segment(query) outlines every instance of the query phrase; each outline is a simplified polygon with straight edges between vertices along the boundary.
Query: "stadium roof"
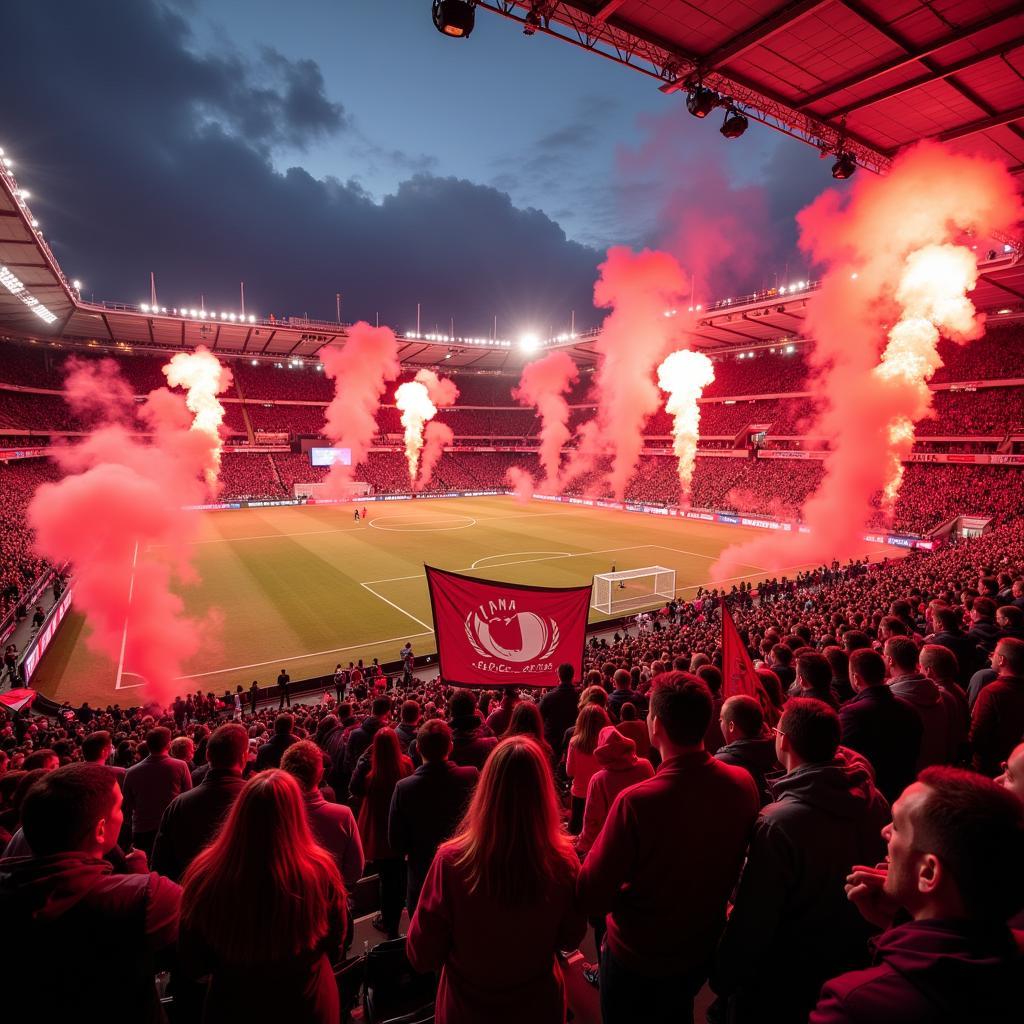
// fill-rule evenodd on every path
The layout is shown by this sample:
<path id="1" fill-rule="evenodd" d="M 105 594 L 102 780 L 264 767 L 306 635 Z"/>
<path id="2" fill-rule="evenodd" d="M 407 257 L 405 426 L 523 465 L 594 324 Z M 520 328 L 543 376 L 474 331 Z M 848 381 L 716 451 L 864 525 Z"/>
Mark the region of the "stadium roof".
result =
<path id="1" fill-rule="evenodd" d="M 927 137 L 1000 159 L 1024 182 L 1024 7 L 1019 0 L 700 0 L 478 0 L 480 6 L 543 31 L 659 79 L 662 92 L 675 92 L 698 82 L 735 101 L 750 116 L 829 152 L 845 148 L 864 166 L 882 173 L 900 148 Z"/>

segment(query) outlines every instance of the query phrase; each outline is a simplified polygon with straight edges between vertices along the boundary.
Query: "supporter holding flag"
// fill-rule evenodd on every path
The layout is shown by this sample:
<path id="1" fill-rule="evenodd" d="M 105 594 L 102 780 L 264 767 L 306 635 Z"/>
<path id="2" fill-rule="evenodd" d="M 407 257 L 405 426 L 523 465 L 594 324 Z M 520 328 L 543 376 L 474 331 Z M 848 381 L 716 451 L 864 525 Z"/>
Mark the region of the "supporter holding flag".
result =
<path id="1" fill-rule="evenodd" d="M 437 1024 L 484 1021 L 490 1024 L 561 1021 L 565 1019 L 565 991 L 555 951 L 575 947 L 585 933 L 586 921 L 577 908 L 574 887 L 579 864 L 566 835 L 561 831 L 559 809 L 548 760 L 534 740 L 520 736 L 502 740 L 487 760 L 470 807 L 455 838 L 440 847 L 427 875 L 409 932 L 407 948 L 412 967 L 420 971 L 441 970 L 435 1017 Z"/>
<path id="2" fill-rule="evenodd" d="M 864 769 L 837 759 L 840 734 L 839 716 L 828 704 L 813 698 L 797 697 L 790 699 L 775 732 L 776 753 L 787 774 L 772 786 L 773 801 L 760 813 L 732 912 L 719 947 L 713 979 L 715 991 L 729 998 L 729 1024 L 763 1021 L 768 1005 L 773 1024 L 803 1024 L 815 1003 L 822 983 L 842 971 L 866 965 L 869 928 L 845 898 L 844 881 L 855 864 L 877 862 L 885 852 L 880 830 L 889 823 L 889 806 Z"/>
<path id="3" fill-rule="evenodd" d="M 847 881 L 847 896 L 871 925 L 885 930 L 873 943 L 873 966 L 836 977 L 825 984 L 809 1024 L 945 1024 L 954 1020 L 979 1024 L 1001 1024 L 1018 1018 L 1024 993 L 1024 952 L 1006 921 L 1024 906 L 1024 806 L 1009 791 L 974 773 L 938 766 L 925 769 L 893 806 L 893 821 L 883 832 L 888 848 L 887 862 L 880 867 L 857 866 Z"/>

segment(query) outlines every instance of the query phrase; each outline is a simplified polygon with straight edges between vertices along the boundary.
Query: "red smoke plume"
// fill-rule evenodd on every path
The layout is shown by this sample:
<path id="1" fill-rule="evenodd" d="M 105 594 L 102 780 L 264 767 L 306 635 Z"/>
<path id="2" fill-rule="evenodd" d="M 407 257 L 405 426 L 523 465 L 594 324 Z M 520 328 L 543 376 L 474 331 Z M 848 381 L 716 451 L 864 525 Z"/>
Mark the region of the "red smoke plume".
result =
<path id="1" fill-rule="evenodd" d="M 516 500 L 522 503 L 529 503 L 535 491 L 535 482 L 533 477 L 528 471 L 516 466 L 510 466 L 506 471 L 506 481 L 513 489 Z"/>
<path id="2" fill-rule="evenodd" d="M 348 498 L 358 464 L 364 461 L 378 429 L 376 415 L 388 381 L 396 379 L 400 372 L 396 338 L 392 330 L 386 327 L 376 328 L 360 321 L 348 330 L 348 337 L 342 347 L 327 347 L 321 350 L 320 356 L 326 375 L 335 381 L 335 395 L 326 410 L 324 432 L 336 447 L 351 449 L 351 464 L 347 466 L 334 462 L 325 481 L 325 492 L 332 498 Z"/>
<path id="3" fill-rule="evenodd" d="M 557 488 L 562 449 L 572 435 L 568 426 L 570 411 L 565 395 L 579 378 L 578 367 L 565 351 L 555 351 L 542 358 L 528 364 L 524 369 L 518 386 L 511 394 L 521 404 L 535 406 L 541 418 L 540 441 L 540 462 L 545 474 L 544 489 Z"/>
<path id="4" fill-rule="evenodd" d="M 562 474 L 561 487 L 594 468 L 600 455 L 611 454 L 612 464 L 609 479 L 613 493 L 620 501 L 638 463 L 643 445 L 643 423 L 661 406 L 661 396 L 653 377 L 656 367 L 673 348 L 682 346 L 678 339 L 689 320 L 682 304 L 689 287 L 687 277 L 675 259 L 666 253 L 644 250 L 637 254 L 624 247 L 610 248 L 595 286 L 595 306 L 612 308 L 595 343 L 600 358 L 593 388 L 599 403 L 595 419 L 581 426 L 578 432 L 579 445 Z"/>
<path id="5" fill-rule="evenodd" d="M 209 623 L 186 617 L 181 598 L 171 590 L 171 583 L 194 580 L 189 542 L 195 537 L 199 516 L 181 506 L 203 502 L 206 493 L 203 478 L 215 463 L 217 439 L 195 429 L 184 398 L 161 388 L 151 393 L 139 411 L 142 427 L 153 433 L 149 445 L 129 428 L 134 417 L 135 402 L 113 361 L 72 365 L 67 381 L 68 398 L 78 408 L 107 421 L 78 445 L 59 450 L 54 457 L 67 474 L 60 482 L 39 486 L 27 513 L 36 534 L 36 549 L 51 562 L 72 562 L 75 606 L 86 615 L 89 626 L 88 645 L 145 680 L 147 697 L 166 705 L 180 688 L 176 681 L 186 660 L 202 647 Z M 123 410 L 110 402 L 113 395 L 128 396 L 129 406 Z"/>
<path id="6" fill-rule="evenodd" d="M 1024 212 L 1012 178 L 1001 164 L 924 142 L 899 157 L 886 177 L 860 175 L 845 199 L 831 189 L 798 215 L 802 247 L 827 268 L 822 287 L 809 301 L 806 325 L 816 344 L 810 354 L 823 404 L 814 433 L 830 442 L 822 483 L 805 505 L 804 519 L 812 532 L 767 538 L 728 549 L 712 570 L 716 578 L 732 575 L 739 564 L 763 565 L 771 569 L 850 556 L 862 550 L 861 534 L 871 515 L 874 496 L 888 488 L 891 501 L 899 484 L 899 459 L 911 451 L 914 421 L 929 413 L 932 399 L 926 382 L 941 363 L 935 348 L 940 328 L 956 340 L 965 341 L 981 332 L 964 290 L 973 286 L 976 261 L 973 249 L 957 244 L 965 231 L 978 238 L 1015 228 Z"/>
<path id="7" fill-rule="evenodd" d="M 414 486 L 415 490 L 420 491 L 424 489 L 431 480 L 433 472 L 443 453 L 445 447 L 451 445 L 454 440 L 454 431 L 446 424 L 435 420 L 427 424 L 424 433 L 424 443 L 420 463 L 419 476 Z"/>

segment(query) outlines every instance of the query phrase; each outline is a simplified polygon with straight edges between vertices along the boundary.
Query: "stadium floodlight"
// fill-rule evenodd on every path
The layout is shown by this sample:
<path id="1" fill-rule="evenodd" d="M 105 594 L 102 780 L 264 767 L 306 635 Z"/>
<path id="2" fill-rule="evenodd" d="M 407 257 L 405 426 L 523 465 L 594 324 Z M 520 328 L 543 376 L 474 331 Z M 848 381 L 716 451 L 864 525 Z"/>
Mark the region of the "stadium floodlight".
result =
<path id="1" fill-rule="evenodd" d="M 688 93 L 686 103 L 687 109 L 691 115 L 703 119 L 718 105 L 720 99 L 717 93 L 697 83 Z"/>
<path id="2" fill-rule="evenodd" d="M 453 38 L 468 38 L 472 32 L 475 24 L 475 0 L 432 0 L 432 16 L 433 22 L 438 31 Z"/>
<path id="3" fill-rule="evenodd" d="M 843 180 L 850 178 L 855 172 L 857 168 L 856 159 L 848 152 L 839 152 L 836 160 L 831 169 L 831 174 L 834 179 Z"/>
<path id="4" fill-rule="evenodd" d="M 28 190 L 22 189 L 17 193 L 20 198 L 24 201 L 30 198 L 31 194 Z"/>
<path id="5" fill-rule="evenodd" d="M 542 27 L 542 21 L 541 16 L 534 6 L 525 14 L 523 34 L 527 36 L 531 36 L 535 34 L 538 29 Z"/>
<path id="6" fill-rule="evenodd" d="M 724 137 L 731 140 L 738 138 L 744 134 L 748 127 L 748 119 L 743 113 L 734 107 L 728 107 L 720 132 Z"/>
<path id="7" fill-rule="evenodd" d="M 145 313 L 148 313 L 150 308 L 148 303 L 140 303 L 140 310 Z"/>
<path id="8" fill-rule="evenodd" d="M 75 278 L 72 282 L 72 286 L 76 291 L 80 291 L 82 287 L 82 282 Z"/>
<path id="9" fill-rule="evenodd" d="M 520 347 L 524 352 L 529 353 L 537 351 L 540 346 L 540 341 L 537 335 L 531 332 L 526 332 L 520 338 Z"/>

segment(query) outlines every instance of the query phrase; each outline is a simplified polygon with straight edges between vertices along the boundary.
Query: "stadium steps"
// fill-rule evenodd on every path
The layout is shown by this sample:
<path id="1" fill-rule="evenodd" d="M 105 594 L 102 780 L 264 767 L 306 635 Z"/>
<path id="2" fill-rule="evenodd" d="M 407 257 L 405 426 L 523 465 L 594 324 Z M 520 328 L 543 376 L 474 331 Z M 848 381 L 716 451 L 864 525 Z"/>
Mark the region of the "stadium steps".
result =
<path id="1" fill-rule="evenodd" d="M 252 446 L 255 442 L 254 431 L 250 419 L 248 415 L 247 404 L 237 373 L 233 381 L 235 389 L 240 400 L 239 405 L 246 431 L 248 442 Z"/>

